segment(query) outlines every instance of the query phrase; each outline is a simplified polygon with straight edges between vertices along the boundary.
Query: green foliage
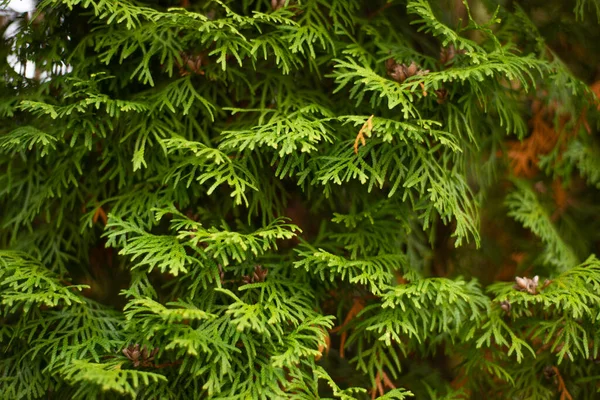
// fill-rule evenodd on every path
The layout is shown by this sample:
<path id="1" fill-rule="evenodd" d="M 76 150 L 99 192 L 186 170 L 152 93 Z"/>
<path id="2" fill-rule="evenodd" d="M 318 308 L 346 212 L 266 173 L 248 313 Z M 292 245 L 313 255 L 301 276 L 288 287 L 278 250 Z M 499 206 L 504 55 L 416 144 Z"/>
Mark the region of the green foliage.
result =
<path id="1" fill-rule="evenodd" d="M 0 260 L 1 264 L 0 275 L 2 279 L 2 303 L 7 306 L 7 310 L 28 312 L 32 305 L 37 304 L 49 307 L 55 307 L 62 303 L 69 305 L 82 302 L 80 297 L 73 293 L 72 289 L 82 290 L 86 285 L 65 285 L 50 271 L 33 258 L 27 255 L 12 251 L 2 251 Z"/>
<path id="2" fill-rule="evenodd" d="M 517 183 L 518 189 L 505 198 L 509 211 L 508 215 L 514 218 L 528 228 L 542 240 L 546 246 L 545 262 L 556 266 L 559 270 L 563 270 L 571 268 L 578 263 L 577 257 L 570 248 L 568 244 L 561 238 L 556 228 L 552 222 L 549 214 L 538 201 L 534 192 L 523 183 Z"/>
<path id="3" fill-rule="evenodd" d="M 600 156 L 600 151 L 598 148 L 584 145 L 580 142 L 575 141 L 570 144 L 569 148 L 565 153 L 565 157 L 567 157 L 572 164 L 576 165 L 581 175 L 585 177 L 590 185 L 595 185 L 597 188 L 600 187 L 600 162 L 599 164 Z"/>
<path id="4" fill-rule="evenodd" d="M 134 397 L 138 386 L 144 385 L 148 386 L 151 382 L 166 381 L 166 378 L 162 375 L 155 373 L 131 370 L 124 370 L 120 369 L 120 365 L 100 364 L 92 363 L 80 360 L 74 360 L 72 363 L 62 369 L 61 373 L 64 374 L 64 379 L 72 384 L 83 383 L 74 395 L 74 398 L 85 398 L 90 395 L 94 395 L 99 389 L 103 391 L 110 391 Z"/>
<path id="5" fill-rule="evenodd" d="M 592 0 L 588 2 L 587 0 L 577 0 L 575 7 L 575 12 L 578 17 L 579 18 L 583 19 L 588 9 L 592 9 L 597 16 L 599 23 L 600 21 L 600 3 L 596 0 Z"/>
<path id="6" fill-rule="evenodd" d="M 509 6 L 486 0 L 464 2 L 329 0 L 147 0 L 141 1 L 43 0 L 32 16 L 7 11 L 0 18 L 5 48 L 0 53 L 0 399 L 71 398 L 358 399 L 461 398 L 596 399 L 600 340 L 600 284 L 598 194 L 600 188 L 598 83 L 594 83 L 597 25 L 585 13 L 599 9 L 597 0 L 575 1 L 553 14 L 534 5 Z M 543 24 L 556 17 L 571 22 L 572 39 Z M 35 76 L 23 76 L 18 68 L 35 62 Z M 562 42 L 573 45 L 573 60 L 561 51 Z"/>

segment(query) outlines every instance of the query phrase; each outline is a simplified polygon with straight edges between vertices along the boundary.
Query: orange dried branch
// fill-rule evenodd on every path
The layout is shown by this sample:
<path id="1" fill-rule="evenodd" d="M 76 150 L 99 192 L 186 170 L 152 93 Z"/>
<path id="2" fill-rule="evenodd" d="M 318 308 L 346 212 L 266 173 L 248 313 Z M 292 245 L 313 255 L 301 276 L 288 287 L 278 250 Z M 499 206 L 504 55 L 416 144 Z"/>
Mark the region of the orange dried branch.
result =
<path id="1" fill-rule="evenodd" d="M 366 146 L 365 134 L 369 137 L 370 137 L 373 127 L 372 120 L 374 116 L 375 115 L 371 115 L 363 125 L 359 131 L 356 137 L 356 139 L 354 145 L 354 154 L 358 154 L 359 141 L 361 144 L 362 142 L 362 146 Z"/>
<path id="2" fill-rule="evenodd" d="M 549 153 L 555 146 L 559 137 L 552 124 L 546 121 L 546 115 L 552 111 L 549 108 L 541 106 L 538 101 L 533 107 L 535 111 L 533 116 L 529 123 L 532 131 L 529 137 L 521 141 L 513 141 L 508 144 L 509 149 L 507 153 L 514 174 L 518 176 L 531 177 L 535 176 L 538 171 L 537 164 L 539 160 L 539 156 Z"/>
<path id="3" fill-rule="evenodd" d="M 346 317 L 341 325 L 331 330 L 330 332 L 334 333 L 344 329 L 354 317 L 360 313 L 365 306 L 363 300 L 359 298 L 355 298 L 353 304 Z M 344 359 L 344 353 L 345 343 L 347 339 L 347 332 L 343 331 L 341 335 L 340 346 L 340 357 Z"/>
<path id="4" fill-rule="evenodd" d="M 515 175 L 526 177 L 533 177 L 537 172 L 537 157 L 531 157 L 531 152 L 528 148 L 528 143 L 509 143 L 509 150 L 507 154 L 510 160 L 512 170 Z"/>
<path id="5" fill-rule="evenodd" d="M 560 400 L 573 400 L 573 398 L 568 391 L 565 384 L 563 379 L 558 369 L 554 366 L 553 365 L 552 369 L 554 372 L 558 382 L 558 390 L 560 394 Z"/>
<path id="6" fill-rule="evenodd" d="M 555 220 L 564 212 L 571 201 L 566 190 L 564 189 L 560 178 L 557 178 L 552 182 L 553 196 L 556 205 L 556 209 L 551 218 Z"/>
<path id="7" fill-rule="evenodd" d="M 531 135 L 522 141 L 515 141 L 508 143 L 509 150 L 507 153 L 514 174 L 518 176 L 533 177 L 538 171 L 537 165 L 540 155 L 545 155 L 549 153 L 558 146 L 560 150 L 564 150 L 567 144 L 568 139 L 578 134 L 582 126 L 589 133 L 591 129 L 587 120 L 587 113 L 585 108 L 576 118 L 573 125 L 566 129 L 567 125 L 574 117 L 566 114 L 559 114 L 557 127 L 551 122 L 556 114 L 558 104 L 554 103 L 546 106 L 542 105 L 540 101 L 535 101 L 532 106 L 533 116 L 529 122 L 531 129 Z M 600 81 L 594 89 L 600 93 Z"/>
<path id="8" fill-rule="evenodd" d="M 99 206 L 95 211 L 95 212 L 92 218 L 92 222 L 95 224 L 98 220 L 99 219 L 101 219 L 105 226 L 107 223 L 107 216 L 105 212 L 101 206 Z"/>
<path id="9" fill-rule="evenodd" d="M 419 82 L 419 84 L 421 87 L 423 96 L 425 97 L 427 96 L 427 92 L 423 83 L 424 82 Z"/>
<path id="10" fill-rule="evenodd" d="M 384 371 L 377 372 L 375 379 L 375 387 L 372 388 L 371 394 L 371 398 L 374 400 L 378 392 L 381 397 L 386 393 L 384 387 L 391 389 L 395 389 L 396 387 L 392 382 Z"/>
<path id="11" fill-rule="evenodd" d="M 324 343 L 319 344 L 318 349 L 319 354 L 315 357 L 316 362 L 317 361 L 321 359 L 323 354 L 324 350 L 327 355 L 331 344 L 329 335 L 324 329 Z"/>
<path id="12" fill-rule="evenodd" d="M 407 284 L 408 282 L 408 280 L 399 272 L 401 271 L 394 271 L 394 275 L 396 279 L 398 285 Z"/>

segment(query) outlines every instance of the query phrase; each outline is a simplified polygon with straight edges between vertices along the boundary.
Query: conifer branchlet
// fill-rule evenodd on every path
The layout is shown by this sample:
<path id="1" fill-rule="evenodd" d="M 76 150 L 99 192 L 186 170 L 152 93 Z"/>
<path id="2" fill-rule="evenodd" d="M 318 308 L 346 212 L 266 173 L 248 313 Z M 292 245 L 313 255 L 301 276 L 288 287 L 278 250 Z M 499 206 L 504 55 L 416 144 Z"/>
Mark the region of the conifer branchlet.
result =
<path id="1" fill-rule="evenodd" d="M 0 73 L 0 399 L 302 399 L 427 398 L 596 399 L 600 372 L 600 235 L 600 162 L 600 79 L 598 75 L 598 2 L 547 0 L 548 5 L 490 1 L 254 0 L 43 0 L 32 13 L 19 13 L 0 0 L 0 27 L 4 40 Z"/>

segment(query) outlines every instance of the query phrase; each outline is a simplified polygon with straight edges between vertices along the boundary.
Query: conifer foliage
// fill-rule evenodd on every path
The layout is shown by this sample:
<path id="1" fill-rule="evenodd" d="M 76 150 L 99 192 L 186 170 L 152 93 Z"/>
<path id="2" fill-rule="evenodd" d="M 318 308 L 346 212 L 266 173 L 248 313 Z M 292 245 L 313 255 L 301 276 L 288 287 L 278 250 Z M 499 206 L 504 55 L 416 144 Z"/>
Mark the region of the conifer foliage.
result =
<path id="1" fill-rule="evenodd" d="M 600 249 L 600 111 L 597 56 L 598 1 L 556 2 L 556 12 L 503 1 L 341 0 L 42 0 L 31 14 L 5 11 L 0 17 L 3 44 L 0 63 L 0 399 L 77 398 L 196 399 L 435 398 L 594 399 L 600 394 L 600 262 L 596 255 Z M 556 34 L 556 14 L 569 24 L 574 36 Z M 27 65 L 35 65 L 35 74 L 24 74 Z"/>

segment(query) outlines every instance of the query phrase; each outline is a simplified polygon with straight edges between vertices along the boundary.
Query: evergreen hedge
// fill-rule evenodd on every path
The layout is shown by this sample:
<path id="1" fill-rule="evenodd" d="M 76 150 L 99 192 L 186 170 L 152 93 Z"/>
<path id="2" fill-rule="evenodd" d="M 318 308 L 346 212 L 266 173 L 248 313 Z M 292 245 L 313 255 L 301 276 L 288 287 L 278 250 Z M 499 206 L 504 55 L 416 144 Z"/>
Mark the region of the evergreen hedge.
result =
<path id="1" fill-rule="evenodd" d="M 593 255 L 600 250 L 600 116 L 598 105 L 598 0 L 529 2 L 520 6 L 511 1 L 339 0 L 42 0 L 34 13 L 0 15 L 3 44 L 0 55 L 0 399 L 134 398 L 139 399 L 342 399 L 385 398 L 595 399 L 600 395 L 600 261 Z M 22 69 L 35 62 L 33 77 Z"/>

